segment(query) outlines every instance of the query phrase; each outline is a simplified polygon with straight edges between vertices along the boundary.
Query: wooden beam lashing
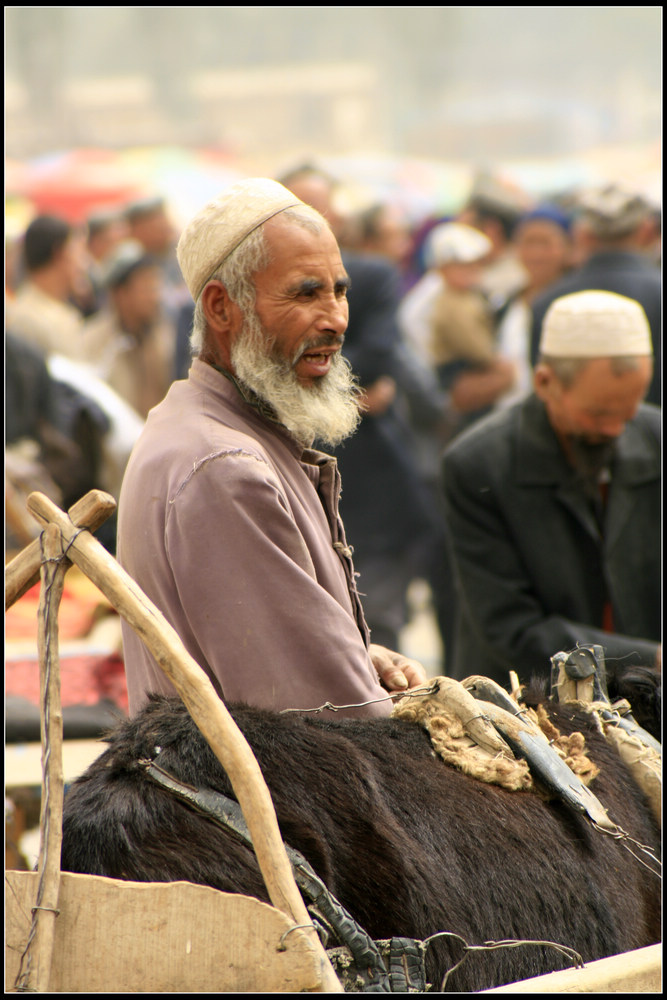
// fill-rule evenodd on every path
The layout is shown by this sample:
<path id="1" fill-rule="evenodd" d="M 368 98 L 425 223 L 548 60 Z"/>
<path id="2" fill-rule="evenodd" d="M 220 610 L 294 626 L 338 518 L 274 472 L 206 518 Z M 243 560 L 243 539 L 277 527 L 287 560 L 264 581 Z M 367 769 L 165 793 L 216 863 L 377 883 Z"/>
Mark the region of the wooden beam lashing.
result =
<path id="1" fill-rule="evenodd" d="M 33 541 L 5 566 L 5 604 L 6 610 L 10 607 L 39 580 L 41 554 L 40 541 L 38 537 Z M 116 502 L 111 495 L 100 490 L 93 490 L 76 502 L 68 511 L 69 518 L 75 526 L 88 528 L 91 532 L 97 530 L 116 510 Z"/>
<path id="2" fill-rule="evenodd" d="M 69 564 L 63 555 L 60 530 L 55 524 L 48 524 L 39 539 L 42 555 L 40 602 L 38 612 L 38 643 L 40 674 L 40 714 L 43 774 L 40 819 L 39 880 L 36 903 L 32 911 L 31 929 L 21 963 L 18 985 L 22 991 L 48 992 L 51 970 L 59 894 L 64 786 L 62 759 L 63 726 L 60 691 L 60 675 L 58 645 L 58 612 L 63 592 L 65 575 Z"/>

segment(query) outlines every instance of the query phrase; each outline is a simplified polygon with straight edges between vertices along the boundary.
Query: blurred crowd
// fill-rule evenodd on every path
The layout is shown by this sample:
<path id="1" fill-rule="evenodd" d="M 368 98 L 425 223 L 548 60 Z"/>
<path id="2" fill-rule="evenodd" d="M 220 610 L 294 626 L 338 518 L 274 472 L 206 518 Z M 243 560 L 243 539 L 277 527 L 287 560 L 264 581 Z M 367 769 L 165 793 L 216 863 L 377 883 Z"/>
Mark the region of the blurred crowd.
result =
<path id="1" fill-rule="evenodd" d="M 553 298 L 578 289 L 605 288 L 640 300 L 650 322 L 655 350 L 655 375 L 647 399 L 660 405 L 660 211 L 638 192 L 609 184 L 596 190 L 557 192 L 540 202 L 493 175 L 478 175 L 458 213 L 417 220 L 405 218 L 395 205 L 351 197 L 349 188 L 314 165 L 304 164 L 278 179 L 330 219 L 351 277 L 350 324 L 344 349 L 363 388 L 364 417 L 359 432 L 337 450 L 344 486 L 341 508 L 368 603 L 366 610 L 375 640 L 393 649 L 407 616 L 406 587 L 416 577 L 428 580 L 444 645 L 454 602 L 448 569 L 446 531 L 437 486 L 440 454 L 457 434 L 491 410 L 509 406 L 530 392 L 542 317 Z M 125 464 L 149 410 L 163 398 L 173 380 L 186 377 L 191 359 L 189 341 L 193 305 L 176 263 L 177 232 L 164 199 L 155 198 L 91 216 L 82 228 L 54 215 L 35 216 L 21 235 L 6 244 L 6 548 L 19 549 L 37 533 L 25 511 L 25 495 L 38 488 L 66 508 L 91 488 L 101 488 L 118 497 Z M 112 519 L 97 535 L 113 554 L 115 525 Z"/>

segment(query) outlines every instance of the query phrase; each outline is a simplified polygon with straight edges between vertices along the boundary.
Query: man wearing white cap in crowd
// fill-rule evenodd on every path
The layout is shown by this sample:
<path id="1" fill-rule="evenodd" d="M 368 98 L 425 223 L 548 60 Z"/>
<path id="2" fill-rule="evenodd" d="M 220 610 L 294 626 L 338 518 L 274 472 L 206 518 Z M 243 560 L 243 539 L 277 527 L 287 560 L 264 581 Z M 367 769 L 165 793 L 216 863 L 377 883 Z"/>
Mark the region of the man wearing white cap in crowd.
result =
<path id="1" fill-rule="evenodd" d="M 556 298 L 586 290 L 604 290 L 626 296 L 639 302 L 645 312 L 651 332 L 654 361 L 653 375 L 646 399 L 657 405 L 661 404 L 662 312 L 662 275 L 654 260 L 645 251 L 645 239 L 655 226 L 650 202 L 637 192 L 617 184 L 607 184 L 580 196 L 575 226 L 576 240 L 584 254 L 584 261 L 535 299 L 532 304 L 531 358 L 536 360 L 544 317 L 551 304 Z"/>
<path id="2" fill-rule="evenodd" d="M 639 303 L 613 293 L 593 291 L 564 296 L 552 304 L 544 323 L 540 356 L 534 375 L 534 393 L 524 401 L 484 419 L 450 445 L 443 458 L 443 488 L 461 605 L 453 675 L 461 678 L 472 673 L 486 674 L 507 685 L 509 670 L 515 670 L 524 683 L 533 675 L 549 675 L 550 657 L 580 643 L 604 646 L 609 672 L 635 664 L 652 667 L 660 662 L 661 612 L 661 410 L 642 401 L 652 378 L 652 352 L 649 326 Z"/>
<path id="3" fill-rule="evenodd" d="M 363 705 L 340 713 L 361 716 L 390 714 L 387 690 L 400 690 L 426 680 L 422 666 L 370 642 L 343 527 L 338 513 L 339 481 L 335 460 L 310 448 L 316 438 L 332 446 L 353 432 L 358 422 L 358 393 L 340 351 L 348 318 L 346 295 L 348 281 L 335 239 L 326 220 L 281 185 L 265 178 L 238 182 L 203 209 L 186 227 L 177 246 L 180 266 L 196 307 L 191 342 L 195 356 L 187 380 L 174 383 L 163 402 L 152 410 L 129 463 L 119 503 L 118 559 L 168 619 L 222 698 L 273 709 Z M 170 692 L 162 671 L 130 628 L 124 630 L 124 649 L 131 713 L 139 709 L 151 691 Z"/>
<path id="4" fill-rule="evenodd" d="M 450 434 L 457 433 L 483 415 L 514 385 L 517 374 L 514 364 L 498 354 L 491 308 L 480 290 L 483 263 L 492 251 L 492 242 L 477 229 L 459 222 L 448 222 L 435 227 L 429 238 L 429 250 L 432 263 L 443 279 L 443 287 L 434 301 L 430 319 L 429 353 L 442 389 L 451 392 Z"/>

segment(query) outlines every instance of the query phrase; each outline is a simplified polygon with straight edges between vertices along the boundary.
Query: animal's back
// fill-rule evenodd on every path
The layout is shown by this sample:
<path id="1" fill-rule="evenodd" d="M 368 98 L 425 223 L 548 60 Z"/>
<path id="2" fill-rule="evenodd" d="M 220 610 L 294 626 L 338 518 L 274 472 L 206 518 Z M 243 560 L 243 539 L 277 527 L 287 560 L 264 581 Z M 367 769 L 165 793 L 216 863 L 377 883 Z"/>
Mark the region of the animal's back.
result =
<path id="1" fill-rule="evenodd" d="M 389 719 L 360 722 L 275 714 L 236 705 L 231 712 L 254 751 L 272 795 L 284 841 L 302 852 L 346 908 L 374 939 L 402 936 L 424 939 L 442 930 L 457 934 L 471 945 L 512 938 L 555 941 L 576 949 L 586 961 L 652 944 L 660 938 L 660 881 L 629 854 L 622 844 L 599 832 L 559 802 L 546 803 L 535 793 L 512 793 L 467 777 L 435 758 L 427 733 L 412 723 Z M 138 762 L 162 750 L 160 765 L 185 782 L 233 794 L 227 777 L 180 701 L 156 698 L 134 719 L 119 725 L 106 752 L 71 789 L 66 801 L 63 829 L 63 869 L 137 880 L 160 881 L 187 880 L 268 899 L 253 852 L 149 780 Z M 643 797 L 612 750 L 586 719 L 560 708 L 556 722 L 564 732 L 584 730 L 591 756 L 602 770 L 592 786 L 614 821 L 636 840 L 658 850 L 660 837 Z M 550 948 L 532 947 L 470 955 L 448 983 L 447 989 L 478 990 L 568 966 L 567 960 Z M 462 944 L 447 938 L 433 942 L 428 949 L 427 975 L 437 989 L 445 971 L 463 955 Z"/>

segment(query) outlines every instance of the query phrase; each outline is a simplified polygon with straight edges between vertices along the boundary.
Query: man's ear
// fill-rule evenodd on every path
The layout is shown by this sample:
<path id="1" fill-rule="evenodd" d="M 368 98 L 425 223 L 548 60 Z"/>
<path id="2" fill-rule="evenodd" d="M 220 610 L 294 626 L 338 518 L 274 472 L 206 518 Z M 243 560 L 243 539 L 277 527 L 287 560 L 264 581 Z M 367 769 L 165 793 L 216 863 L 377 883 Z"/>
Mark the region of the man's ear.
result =
<path id="1" fill-rule="evenodd" d="M 205 346 L 200 358 L 211 363 L 220 364 L 231 371 L 231 349 L 235 339 L 243 326 L 243 315 L 238 305 L 231 299 L 225 286 L 219 281 L 213 280 L 206 285 L 201 294 L 201 306 L 204 314 L 206 326 Z"/>
<path id="2" fill-rule="evenodd" d="M 534 367 L 533 378 L 533 385 L 534 391 L 538 398 L 543 401 L 548 397 L 552 390 L 555 378 L 555 375 L 550 366 L 543 363 L 539 363 Z"/>
<path id="3" fill-rule="evenodd" d="M 235 332 L 237 325 L 241 320 L 241 314 L 237 305 L 232 301 L 226 288 L 220 281 L 214 280 L 207 283 L 201 294 L 202 307 L 207 325 L 211 331 L 224 331 Z"/>

